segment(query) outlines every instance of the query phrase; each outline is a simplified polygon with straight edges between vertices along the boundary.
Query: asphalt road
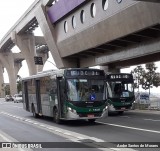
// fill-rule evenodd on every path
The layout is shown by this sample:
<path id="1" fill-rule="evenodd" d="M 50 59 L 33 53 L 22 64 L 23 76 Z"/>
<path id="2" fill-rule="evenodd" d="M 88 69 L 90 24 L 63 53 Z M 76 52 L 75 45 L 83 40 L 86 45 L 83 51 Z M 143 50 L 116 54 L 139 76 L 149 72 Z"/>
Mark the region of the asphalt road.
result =
<path id="1" fill-rule="evenodd" d="M 52 121 L 52 118 L 45 117 L 37 119 L 33 118 L 31 113 L 25 111 L 22 106 L 22 103 L 6 102 L 2 100 L 0 102 L 0 128 L 2 132 L 20 142 L 80 142 L 115 142 L 116 146 L 118 142 L 125 144 L 134 143 L 138 144 L 140 141 L 143 145 L 149 142 L 153 144 L 157 144 L 157 142 L 160 142 L 160 113 L 154 114 L 151 112 L 136 111 L 132 110 L 127 112 L 120 116 L 116 114 L 112 114 L 112 115 L 104 119 L 98 119 L 95 123 L 91 124 L 86 121 L 67 121 L 60 125 L 58 125 Z M 160 150 L 160 148 L 134 148 L 134 147 L 124 149 L 118 148 L 111 149 L 113 145 L 109 146 L 110 150 L 155 150 Z M 85 150 L 90 151 L 99 150 L 96 148 L 89 148 L 85 149 L 79 148 L 60 148 L 61 146 L 58 148 L 54 148 L 54 150 L 60 150 L 60 151 L 67 150 L 79 150 L 81 151 Z M 108 149 L 104 148 L 103 151 Z M 46 149 L 48 150 L 53 150 L 53 149 Z M 66 145 L 65 143 L 61 145 Z"/>

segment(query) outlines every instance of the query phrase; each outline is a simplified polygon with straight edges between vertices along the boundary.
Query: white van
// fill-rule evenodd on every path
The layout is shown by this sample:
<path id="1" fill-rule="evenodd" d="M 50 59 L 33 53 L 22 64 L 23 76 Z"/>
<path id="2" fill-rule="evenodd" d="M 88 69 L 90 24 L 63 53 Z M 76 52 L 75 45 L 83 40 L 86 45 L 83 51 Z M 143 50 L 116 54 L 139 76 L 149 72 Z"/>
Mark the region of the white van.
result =
<path id="1" fill-rule="evenodd" d="M 22 98 L 22 94 L 15 94 L 13 98 L 14 99 L 14 103 L 16 103 L 23 102 Z"/>

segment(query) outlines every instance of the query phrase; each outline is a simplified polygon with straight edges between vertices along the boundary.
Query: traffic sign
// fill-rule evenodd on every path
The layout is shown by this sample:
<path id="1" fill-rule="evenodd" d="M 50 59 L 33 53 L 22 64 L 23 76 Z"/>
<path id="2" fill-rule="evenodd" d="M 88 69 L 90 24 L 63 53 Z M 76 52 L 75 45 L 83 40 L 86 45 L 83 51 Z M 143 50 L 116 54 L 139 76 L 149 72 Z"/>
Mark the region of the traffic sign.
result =
<path id="1" fill-rule="evenodd" d="M 43 61 L 42 57 L 36 56 L 34 56 L 35 65 L 43 65 Z"/>

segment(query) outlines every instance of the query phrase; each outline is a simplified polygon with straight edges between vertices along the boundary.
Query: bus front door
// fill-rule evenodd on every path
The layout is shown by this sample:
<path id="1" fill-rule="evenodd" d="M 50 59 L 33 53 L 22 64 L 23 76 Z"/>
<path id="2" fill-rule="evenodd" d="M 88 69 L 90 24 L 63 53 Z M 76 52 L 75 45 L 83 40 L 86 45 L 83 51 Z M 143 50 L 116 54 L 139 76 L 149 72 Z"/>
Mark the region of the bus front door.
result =
<path id="1" fill-rule="evenodd" d="M 41 101 L 40 88 L 40 80 L 36 80 L 36 98 L 37 108 L 38 114 L 41 113 L 42 113 L 42 110 L 41 107 L 42 109 L 41 105 Z"/>

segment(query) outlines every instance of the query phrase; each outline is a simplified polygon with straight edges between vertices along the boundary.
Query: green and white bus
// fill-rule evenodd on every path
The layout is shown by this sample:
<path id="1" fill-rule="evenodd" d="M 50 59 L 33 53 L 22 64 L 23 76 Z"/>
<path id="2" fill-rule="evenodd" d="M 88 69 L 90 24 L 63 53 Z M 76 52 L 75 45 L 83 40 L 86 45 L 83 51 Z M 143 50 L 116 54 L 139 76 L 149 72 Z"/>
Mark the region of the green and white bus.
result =
<path id="1" fill-rule="evenodd" d="M 131 109 L 133 103 L 135 99 L 134 90 L 134 82 L 132 74 L 120 73 L 116 73 L 118 74 L 110 74 L 106 75 L 107 89 L 108 108 L 109 113 L 112 112 L 118 112 L 119 114 L 123 114 L 123 112 L 128 110 Z"/>
<path id="2" fill-rule="evenodd" d="M 108 107 L 105 91 L 106 93 L 105 82 L 105 74 L 103 70 L 86 68 L 82 69 L 78 68 L 72 68 L 74 69 L 54 70 L 49 72 L 43 73 L 44 72 L 22 79 L 22 83 L 23 105 L 24 109 L 30 112 L 32 112 L 34 117 L 42 116 L 46 116 L 53 117 L 55 122 L 59 124 L 61 120 L 76 120 L 83 119 L 88 121 L 93 122 L 98 118 L 105 117 L 108 113 Z"/>

